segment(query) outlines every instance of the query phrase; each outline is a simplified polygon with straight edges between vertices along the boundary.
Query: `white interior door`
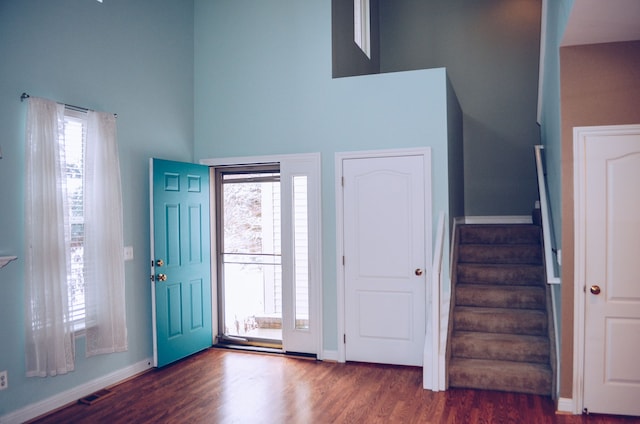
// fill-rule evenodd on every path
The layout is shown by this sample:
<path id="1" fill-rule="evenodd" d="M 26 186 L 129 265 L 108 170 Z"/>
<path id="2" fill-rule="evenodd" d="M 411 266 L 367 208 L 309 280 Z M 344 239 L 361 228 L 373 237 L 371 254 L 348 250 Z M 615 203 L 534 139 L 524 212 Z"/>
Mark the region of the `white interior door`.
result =
<path id="1" fill-rule="evenodd" d="M 640 415 L 640 368 L 638 361 L 640 354 L 640 217 L 640 126 L 635 131 L 619 130 L 587 132 L 579 141 L 577 160 L 579 196 L 582 200 L 580 224 L 584 233 L 584 246 L 575 246 L 585 260 L 577 262 L 584 270 L 582 281 L 577 280 L 576 284 L 584 284 L 584 382 L 583 407 L 590 412 L 631 415 Z"/>
<path id="2" fill-rule="evenodd" d="M 428 257 L 426 235 L 430 230 L 431 215 L 425 204 L 431 197 L 427 196 L 425 155 L 349 159 L 342 160 L 343 192 L 343 207 L 345 354 L 345 360 L 418 366 L 422 366 L 425 330 L 425 297 Z"/>

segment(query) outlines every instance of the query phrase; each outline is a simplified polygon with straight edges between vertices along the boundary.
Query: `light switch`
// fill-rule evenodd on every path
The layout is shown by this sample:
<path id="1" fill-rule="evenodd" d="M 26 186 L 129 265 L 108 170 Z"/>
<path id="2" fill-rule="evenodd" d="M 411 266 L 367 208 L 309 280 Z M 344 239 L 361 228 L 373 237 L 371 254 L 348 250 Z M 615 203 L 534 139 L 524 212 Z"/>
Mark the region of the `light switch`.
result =
<path id="1" fill-rule="evenodd" d="M 124 259 L 125 261 L 129 261 L 134 259 L 133 247 L 131 246 L 125 246 L 124 249 Z"/>

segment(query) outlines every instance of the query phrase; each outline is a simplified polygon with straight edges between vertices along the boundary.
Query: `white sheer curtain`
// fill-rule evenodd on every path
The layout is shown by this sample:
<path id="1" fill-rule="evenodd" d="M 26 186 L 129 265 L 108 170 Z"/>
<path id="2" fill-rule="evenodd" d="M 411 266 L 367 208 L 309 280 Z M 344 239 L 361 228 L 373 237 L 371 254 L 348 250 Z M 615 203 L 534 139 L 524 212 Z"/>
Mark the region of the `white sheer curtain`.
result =
<path id="1" fill-rule="evenodd" d="M 26 245 L 25 271 L 26 319 L 26 376 L 50 376 L 66 373 L 74 369 L 74 345 L 72 324 L 68 316 L 68 305 L 67 276 L 70 266 L 69 242 L 70 238 L 66 202 L 67 198 L 63 175 L 65 166 L 64 158 L 60 153 L 60 142 L 64 136 L 64 106 L 44 99 L 29 98 L 28 104 L 26 138 L 26 191 L 25 195 Z"/>
<path id="2" fill-rule="evenodd" d="M 45 99 L 30 97 L 28 103 L 26 138 L 26 201 L 25 207 L 26 259 L 25 284 L 26 376 L 53 376 L 74 370 L 75 346 L 71 303 L 68 294 L 68 277 L 71 273 L 70 246 L 71 238 L 67 202 L 68 197 L 64 174 L 66 167 L 63 147 L 65 138 L 65 106 Z M 122 199 L 115 117 L 111 114 L 88 111 L 87 116 L 87 131 L 84 162 L 84 259 L 86 356 L 127 350 L 127 337 L 125 313 L 125 288 Z"/>
<path id="3" fill-rule="evenodd" d="M 123 351 L 127 350 L 127 338 L 125 306 L 125 284 L 122 201 L 120 173 L 116 134 L 116 117 L 112 114 L 89 111 L 87 118 L 87 136 L 85 156 L 85 179 L 84 200 L 85 222 L 85 243 L 84 252 L 85 274 L 86 340 L 86 356 Z"/>

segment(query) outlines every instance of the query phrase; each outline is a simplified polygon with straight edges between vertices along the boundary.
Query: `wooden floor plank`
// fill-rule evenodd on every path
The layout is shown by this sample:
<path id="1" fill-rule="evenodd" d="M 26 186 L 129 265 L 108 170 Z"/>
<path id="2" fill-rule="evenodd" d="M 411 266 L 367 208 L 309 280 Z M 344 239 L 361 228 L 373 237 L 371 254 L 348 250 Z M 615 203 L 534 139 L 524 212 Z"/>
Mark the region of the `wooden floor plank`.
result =
<path id="1" fill-rule="evenodd" d="M 596 415 L 582 416 L 556 415 L 552 398 L 542 396 L 477 390 L 455 389 L 437 393 L 422 389 L 422 368 L 356 363 L 343 364 L 255 353 L 240 352 L 222 349 L 210 349 L 164 368 L 152 370 L 112 388 L 114 394 L 92 405 L 74 404 L 32 422 L 41 424 L 58 423 L 276 423 L 421 423 L 484 424 L 505 423 L 570 424 L 639 423 L 639 418 Z"/>

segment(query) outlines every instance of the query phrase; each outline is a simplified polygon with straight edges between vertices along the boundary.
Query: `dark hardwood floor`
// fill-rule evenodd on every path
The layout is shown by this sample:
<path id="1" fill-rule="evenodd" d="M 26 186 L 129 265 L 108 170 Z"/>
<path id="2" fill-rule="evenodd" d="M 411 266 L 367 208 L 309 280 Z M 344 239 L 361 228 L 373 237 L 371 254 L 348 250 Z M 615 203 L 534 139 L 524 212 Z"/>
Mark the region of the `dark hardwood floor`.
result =
<path id="1" fill-rule="evenodd" d="M 489 391 L 454 389 L 436 393 L 422 389 L 422 370 L 418 368 L 356 363 L 341 364 L 280 356 L 218 349 L 210 349 L 162 369 L 155 369 L 113 387 L 113 394 L 91 405 L 74 404 L 32 422 L 43 423 L 463 423 L 567 423 L 639 423 L 637 418 L 595 415 L 583 416 L 556 415 L 553 402 L 549 397 Z"/>

